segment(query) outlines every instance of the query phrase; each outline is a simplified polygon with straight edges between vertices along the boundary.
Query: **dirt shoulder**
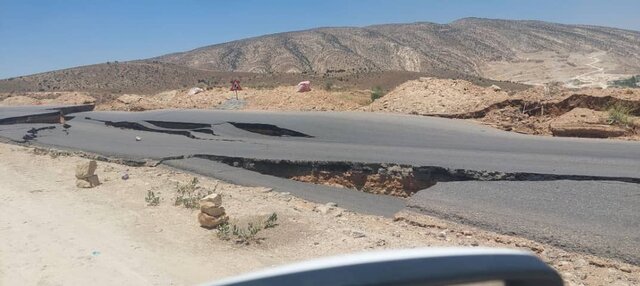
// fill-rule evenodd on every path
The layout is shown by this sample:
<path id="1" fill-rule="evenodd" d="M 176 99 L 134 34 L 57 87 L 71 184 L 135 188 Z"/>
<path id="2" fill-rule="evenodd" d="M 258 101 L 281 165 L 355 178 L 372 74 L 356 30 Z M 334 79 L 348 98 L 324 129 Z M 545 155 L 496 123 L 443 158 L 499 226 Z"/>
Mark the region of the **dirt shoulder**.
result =
<path id="1" fill-rule="evenodd" d="M 0 143 L 0 235 L 3 239 L 0 249 L 0 285 L 112 285 L 117 284 L 154 285 L 183 285 L 199 283 L 273 266 L 324 256 L 371 250 L 436 246 L 482 246 L 516 248 L 532 251 L 561 272 L 568 285 L 632 285 L 640 283 L 640 268 L 613 260 L 569 252 L 520 238 L 497 234 L 413 213 L 400 213 L 395 220 L 359 214 L 306 201 L 267 189 L 236 186 L 210 178 L 198 177 L 203 188 L 214 189 L 223 196 L 223 204 L 232 220 L 245 220 L 276 212 L 279 218 L 277 226 L 259 233 L 260 243 L 244 245 L 218 239 L 215 231 L 199 228 L 196 217 L 198 211 L 174 206 L 176 183 L 189 181 L 193 175 L 163 167 L 132 167 L 99 161 L 97 172 L 103 184 L 91 189 L 79 189 L 75 186 L 74 171 L 76 165 L 88 159 L 51 152 L 44 154 L 34 149 Z M 163 198 L 158 206 L 148 206 L 144 199 L 149 189 Z M 124 172 L 129 175 L 128 181 L 121 178 Z"/>

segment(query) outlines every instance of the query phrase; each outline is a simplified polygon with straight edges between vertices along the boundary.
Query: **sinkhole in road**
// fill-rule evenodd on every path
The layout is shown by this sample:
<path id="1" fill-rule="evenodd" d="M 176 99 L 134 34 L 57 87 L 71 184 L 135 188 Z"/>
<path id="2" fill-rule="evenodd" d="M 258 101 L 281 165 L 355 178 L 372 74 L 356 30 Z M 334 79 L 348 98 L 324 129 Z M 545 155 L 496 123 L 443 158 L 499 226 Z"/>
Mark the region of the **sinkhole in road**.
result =
<path id="1" fill-rule="evenodd" d="M 640 184 L 640 178 L 549 174 L 518 172 L 503 172 L 480 170 L 452 169 L 436 166 L 415 166 L 402 164 L 325 161 L 303 161 L 260 159 L 221 156 L 204 154 L 196 154 L 188 157 L 205 159 L 256 172 L 262 174 L 304 182 L 348 188 L 370 193 L 388 195 L 400 197 L 409 197 L 419 191 L 430 187 L 439 182 L 468 181 L 540 181 L 569 180 L 584 181 L 588 180 L 619 181 Z"/>

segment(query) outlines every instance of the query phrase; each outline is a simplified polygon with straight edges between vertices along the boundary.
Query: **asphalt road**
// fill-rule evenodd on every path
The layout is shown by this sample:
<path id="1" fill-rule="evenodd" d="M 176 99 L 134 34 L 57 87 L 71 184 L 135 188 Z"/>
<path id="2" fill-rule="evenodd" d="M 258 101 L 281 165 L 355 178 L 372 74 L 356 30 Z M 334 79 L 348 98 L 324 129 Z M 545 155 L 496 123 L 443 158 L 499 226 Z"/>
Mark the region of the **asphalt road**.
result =
<path id="1" fill-rule="evenodd" d="M 639 263 L 638 256 L 640 252 L 640 186 L 636 184 L 602 181 L 571 181 L 561 180 L 548 182 L 455 182 L 439 183 L 432 187 L 419 192 L 409 199 L 408 204 L 409 208 L 440 217 L 454 220 L 488 229 L 504 232 L 505 231 L 532 238 L 539 241 L 578 251 L 585 251 L 606 256 L 617 257 L 630 262 Z"/>
<path id="2" fill-rule="evenodd" d="M 640 143 L 611 140 L 540 137 L 504 132 L 462 121 L 437 118 L 372 113 L 296 112 L 254 112 L 175 110 L 136 112 L 85 112 L 72 114 L 75 118 L 67 122 L 71 126 L 65 129 L 58 123 L 55 128 L 36 131 L 31 143 L 92 152 L 109 156 L 134 159 L 160 159 L 172 156 L 201 154 L 262 159 L 281 159 L 311 161 L 344 161 L 378 163 L 394 163 L 482 171 L 519 172 L 582 177 L 583 181 L 489 182 L 445 182 L 420 192 L 407 201 L 412 209 L 485 227 L 504 233 L 513 233 L 558 245 L 640 264 L 640 251 L 634 246 L 640 244 L 640 229 L 636 223 L 640 209 L 640 183 L 610 182 L 617 180 L 640 182 Z M 270 186 L 318 202 L 332 201 L 356 211 L 385 215 L 389 215 L 404 207 L 404 201 L 396 198 L 363 194 L 356 191 L 310 185 L 262 175 L 206 160 L 192 158 L 165 162 L 170 165 L 203 174 L 208 174 L 242 184 Z M 20 142 L 28 130 L 53 125 L 47 124 L 0 125 L 0 136 Z M 308 137 L 284 137 L 263 135 L 250 128 L 238 128 L 239 124 L 270 124 L 273 130 L 286 129 L 308 135 Z M 35 108 L 0 108 L 0 119 L 34 112 Z M 107 126 L 104 121 L 123 124 L 153 131 L 144 131 Z M 210 124 L 210 127 L 160 123 L 153 121 Z"/>

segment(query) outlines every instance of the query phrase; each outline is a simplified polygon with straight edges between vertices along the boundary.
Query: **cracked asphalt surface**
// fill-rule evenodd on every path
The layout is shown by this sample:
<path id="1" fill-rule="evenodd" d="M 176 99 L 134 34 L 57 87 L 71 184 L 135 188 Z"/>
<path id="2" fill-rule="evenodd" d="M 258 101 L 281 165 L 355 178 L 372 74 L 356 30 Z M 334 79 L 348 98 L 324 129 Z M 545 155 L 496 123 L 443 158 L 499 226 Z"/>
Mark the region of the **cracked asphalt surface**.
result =
<path id="1" fill-rule="evenodd" d="M 20 143 L 29 129 L 53 126 L 57 128 L 37 131 L 29 143 L 71 150 L 80 150 L 113 157 L 138 160 L 149 159 L 160 160 L 167 157 L 200 154 L 261 159 L 312 161 L 345 161 L 371 163 L 391 163 L 482 171 L 519 172 L 574 176 L 595 176 L 599 180 L 571 181 L 481 182 L 477 181 L 441 182 L 430 188 L 419 192 L 407 200 L 324 186 L 311 185 L 263 175 L 211 161 L 195 158 L 164 161 L 168 165 L 242 184 L 267 186 L 318 202 L 332 201 L 355 211 L 389 216 L 404 207 L 506 233 L 520 235 L 556 245 L 640 264 L 640 218 L 640 183 L 611 182 L 608 178 L 623 178 L 637 182 L 640 178 L 640 143 L 611 140 L 539 137 L 505 132 L 463 121 L 393 114 L 320 112 L 252 112 L 189 110 L 161 110 L 135 113 L 117 112 L 84 112 L 69 114 L 76 117 L 66 123 L 71 127 L 63 128 L 61 124 L 39 123 L 0 125 L 0 136 Z M 0 109 L 0 119 L 43 112 L 43 107 L 4 108 Z M 146 121 L 207 124 L 211 132 L 173 125 L 160 127 Z M 135 123 L 149 129 L 144 131 L 108 126 L 101 121 L 119 122 L 125 125 Z M 299 132 L 311 137 L 276 136 L 279 128 Z M 237 123 L 250 123 L 266 130 L 238 129 Z M 187 131 L 188 136 L 175 130 Z"/>

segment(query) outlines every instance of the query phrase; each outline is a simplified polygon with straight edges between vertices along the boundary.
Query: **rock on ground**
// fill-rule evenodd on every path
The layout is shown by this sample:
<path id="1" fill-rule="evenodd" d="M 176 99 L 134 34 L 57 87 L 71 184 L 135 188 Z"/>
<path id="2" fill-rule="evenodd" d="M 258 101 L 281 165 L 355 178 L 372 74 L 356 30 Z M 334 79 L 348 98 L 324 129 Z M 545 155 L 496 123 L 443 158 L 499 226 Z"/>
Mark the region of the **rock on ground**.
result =
<path id="1" fill-rule="evenodd" d="M 94 175 L 97 168 L 97 163 L 95 160 L 91 160 L 78 164 L 76 167 L 75 173 L 75 177 L 79 179 L 82 179 L 90 177 Z"/>
<path id="2" fill-rule="evenodd" d="M 101 184 L 97 175 L 93 175 L 88 177 L 77 179 L 76 182 L 76 186 L 80 188 L 92 188 L 97 186 Z"/>
<path id="3" fill-rule="evenodd" d="M 205 213 L 199 211 L 198 216 L 198 220 L 200 224 L 201 227 L 211 229 L 216 227 L 228 221 L 228 216 L 224 215 L 224 216 L 217 217 L 211 216 Z"/>

